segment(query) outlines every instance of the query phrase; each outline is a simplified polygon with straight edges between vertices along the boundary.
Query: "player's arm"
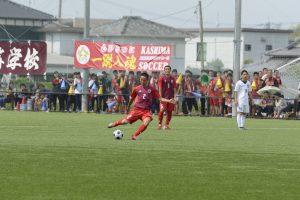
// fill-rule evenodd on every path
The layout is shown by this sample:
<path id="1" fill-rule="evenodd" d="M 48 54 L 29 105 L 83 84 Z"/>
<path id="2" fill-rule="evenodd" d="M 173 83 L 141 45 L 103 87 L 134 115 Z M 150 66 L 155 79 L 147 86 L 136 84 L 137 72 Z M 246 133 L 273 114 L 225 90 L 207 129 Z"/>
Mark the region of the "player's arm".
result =
<path id="1" fill-rule="evenodd" d="M 238 98 L 237 91 L 234 91 L 234 101 L 235 105 L 239 106 L 238 105 Z"/>
<path id="2" fill-rule="evenodd" d="M 129 113 L 131 106 L 135 99 L 137 95 L 136 90 L 133 90 L 132 94 L 130 95 L 130 99 L 128 103 L 127 109 L 127 113 Z"/>
<path id="3" fill-rule="evenodd" d="M 176 103 L 175 99 L 170 99 L 162 98 L 159 94 L 157 90 L 155 90 L 154 93 L 154 97 L 160 101 L 162 102 L 171 103 L 175 104 Z"/>
<path id="4" fill-rule="evenodd" d="M 162 96 L 162 78 L 160 75 L 158 82 L 158 88 L 159 96 Z"/>

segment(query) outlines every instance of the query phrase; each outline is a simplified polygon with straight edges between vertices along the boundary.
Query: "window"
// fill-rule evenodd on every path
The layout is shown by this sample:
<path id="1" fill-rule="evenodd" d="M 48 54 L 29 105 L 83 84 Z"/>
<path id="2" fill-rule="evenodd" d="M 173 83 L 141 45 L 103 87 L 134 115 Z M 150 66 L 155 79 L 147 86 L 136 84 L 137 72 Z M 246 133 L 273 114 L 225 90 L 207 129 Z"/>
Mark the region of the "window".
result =
<path id="1" fill-rule="evenodd" d="M 196 61 L 201 61 L 201 44 L 199 41 L 197 44 L 197 50 L 196 54 L 197 56 Z M 204 50 L 203 55 L 204 61 L 206 61 L 207 53 L 207 44 L 205 43 L 203 43 Z"/>
<path id="2" fill-rule="evenodd" d="M 272 50 L 272 45 L 266 45 L 265 50 L 268 51 Z"/>
<path id="3" fill-rule="evenodd" d="M 251 45 L 249 44 L 245 44 L 244 49 L 246 51 L 251 51 Z"/>

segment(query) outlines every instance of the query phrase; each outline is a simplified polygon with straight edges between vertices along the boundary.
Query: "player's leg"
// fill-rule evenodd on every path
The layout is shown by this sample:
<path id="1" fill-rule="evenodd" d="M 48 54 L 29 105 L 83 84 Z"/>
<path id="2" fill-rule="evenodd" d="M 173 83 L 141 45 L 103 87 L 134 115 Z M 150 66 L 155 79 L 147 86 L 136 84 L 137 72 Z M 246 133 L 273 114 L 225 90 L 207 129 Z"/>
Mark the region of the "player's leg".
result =
<path id="1" fill-rule="evenodd" d="M 126 118 L 122 118 L 124 119 L 121 119 L 113 123 L 109 123 L 107 127 L 110 128 L 116 127 L 116 126 L 128 124 L 129 122 Z"/>
<path id="2" fill-rule="evenodd" d="M 144 118 L 143 121 L 142 125 L 140 126 L 132 136 L 131 138 L 132 140 L 136 140 L 137 136 L 141 134 L 140 133 L 144 132 L 147 128 L 147 127 L 152 120 L 152 118 L 148 116 Z"/>
<path id="3" fill-rule="evenodd" d="M 121 119 L 116 122 L 108 124 L 109 125 L 106 127 L 111 128 L 121 125 L 124 125 L 129 123 L 131 124 L 141 118 L 141 114 L 137 112 L 134 110 L 130 112 L 125 118 Z"/>
<path id="4" fill-rule="evenodd" d="M 172 118 L 172 114 L 175 107 L 175 105 L 170 103 L 167 103 L 167 109 L 166 107 L 167 112 L 166 121 L 164 129 L 170 129 L 169 126 L 169 124 Z"/>
<path id="5" fill-rule="evenodd" d="M 166 109 L 166 103 L 161 102 L 160 105 L 160 110 L 158 114 L 158 129 L 161 129 L 162 127 L 163 116 Z"/>

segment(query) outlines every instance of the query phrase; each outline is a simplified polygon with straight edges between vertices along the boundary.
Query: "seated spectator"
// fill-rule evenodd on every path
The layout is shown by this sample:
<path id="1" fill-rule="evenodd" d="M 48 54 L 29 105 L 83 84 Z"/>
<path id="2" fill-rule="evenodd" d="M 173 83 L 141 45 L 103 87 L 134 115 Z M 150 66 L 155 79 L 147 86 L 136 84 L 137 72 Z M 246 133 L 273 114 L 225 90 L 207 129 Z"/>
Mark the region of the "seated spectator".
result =
<path id="1" fill-rule="evenodd" d="M 258 110 L 257 115 L 260 116 L 264 116 L 271 117 L 274 111 L 274 106 L 273 101 L 270 97 L 269 93 L 267 91 L 262 94 L 262 98 L 259 107 L 258 105 Z"/>
<path id="2" fill-rule="evenodd" d="M 107 113 L 114 113 L 118 111 L 118 97 L 114 94 L 110 94 L 112 95 L 109 95 L 107 100 L 106 102 L 108 107 L 107 109 Z"/>
<path id="3" fill-rule="evenodd" d="M 283 95 L 279 94 L 281 93 L 276 93 L 275 95 L 274 93 L 275 101 L 275 105 L 273 118 L 282 118 L 282 114 L 285 110 L 287 106 L 287 102 L 284 100 Z"/>

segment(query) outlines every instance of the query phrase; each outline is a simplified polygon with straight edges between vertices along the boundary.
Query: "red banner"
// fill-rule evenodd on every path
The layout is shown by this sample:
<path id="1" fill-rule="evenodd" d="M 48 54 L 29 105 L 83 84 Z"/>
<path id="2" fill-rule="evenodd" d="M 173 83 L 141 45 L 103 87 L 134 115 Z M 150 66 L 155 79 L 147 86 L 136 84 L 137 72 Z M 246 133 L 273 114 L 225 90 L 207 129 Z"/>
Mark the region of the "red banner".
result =
<path id="1" fill-rule="evenodd" d="M 47 48 L 45 42 L 0 42 L 0 74 L 10 74 L 8 73 L 25 75 L 27 74 L 34 75 L 39 75 L 43 74 L 46 70 L 46 64 Z"/>
<path id="2" fill-rule="evenodd" d="M 118 44 L 110 43 L 90 42 L 76 41 L 75 44 L 74 61 L 74 65 L 78 68 L 95 68 L 103 70 L 113 69 L 114 70 L 144 71 L 164 71 L 164 66 L 169 65 L 171 56 L 171 45 L 155 45 L 133 44 Z"/>

